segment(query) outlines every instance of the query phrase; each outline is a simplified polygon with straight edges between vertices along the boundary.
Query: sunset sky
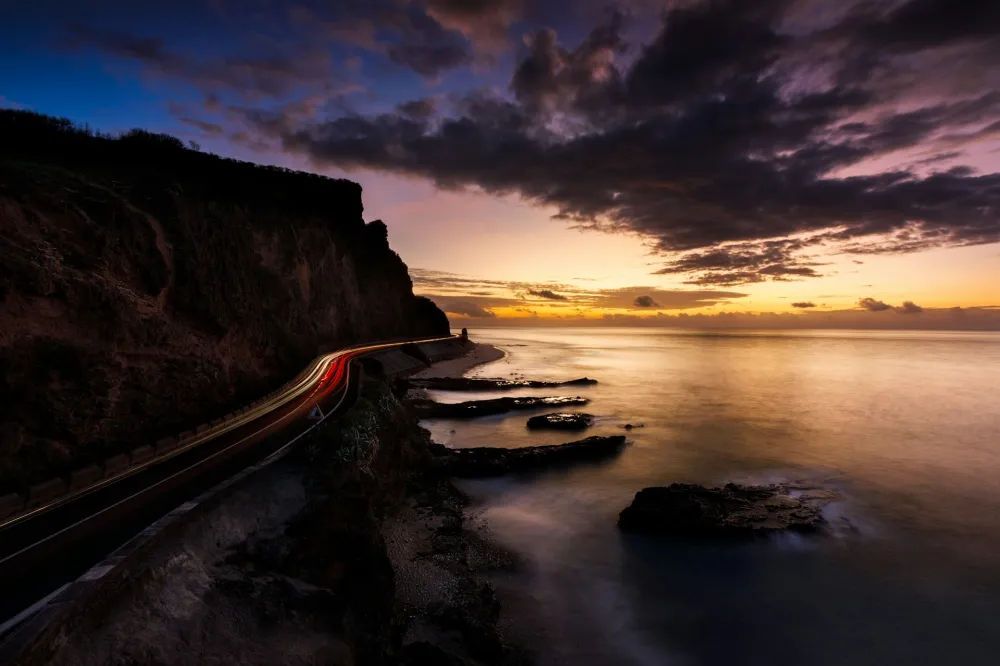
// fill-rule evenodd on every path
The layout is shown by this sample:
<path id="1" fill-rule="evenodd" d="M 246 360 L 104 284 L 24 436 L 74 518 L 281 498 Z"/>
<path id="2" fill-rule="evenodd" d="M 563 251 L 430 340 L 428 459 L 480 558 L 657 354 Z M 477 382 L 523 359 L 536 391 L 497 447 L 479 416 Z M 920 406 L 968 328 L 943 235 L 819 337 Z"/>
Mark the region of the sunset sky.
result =
<path id="1" fill-rule="evenodd" d="M 1000 3 L 987 0 L 645 0 L 558 2 L 551 0 L 372 0 L 279 2 L 270 0 L 34 1 L 0 9 L 0 105 L 61 115 L 109 132 L 139 126 L 197 142 L 207 152 L 353 179 L 363 184 L 366 219 L 384 219 L 392 245 L 410 266 L 416 290 L 432 297 L 458 325 L 499 325 L 512 323 L 1000 328 Z"/>

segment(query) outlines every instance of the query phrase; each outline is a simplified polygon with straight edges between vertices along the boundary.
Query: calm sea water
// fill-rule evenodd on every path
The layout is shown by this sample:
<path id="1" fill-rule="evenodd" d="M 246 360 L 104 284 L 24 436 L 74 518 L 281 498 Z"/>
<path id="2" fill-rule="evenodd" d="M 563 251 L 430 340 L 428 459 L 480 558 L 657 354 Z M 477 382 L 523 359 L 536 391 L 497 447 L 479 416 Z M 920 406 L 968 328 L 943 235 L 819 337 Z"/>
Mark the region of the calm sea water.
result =
<path id="1" fill-rule="evenodd" d="M 703 333 L 641 329 L 535 329 L 472 330 L 472 338 L 505 348 L 508 358 L 475 370 L 471 375 L 547 379 L 596 378 L 598 386 L 520 391 L 512 395 L 584 395 L 593 401 L 582 409 L 599 417 L 588 434 L 621 434 L 623 423 L 644 424 L 629 434 L 630 446 L 612 462 L 534 475 L 462 484 L 476 500 L 474 513 L 500 542 L 523 555 L 523 571 L 496 577 L 510 635 L 535 650 L 542 665 L 594 664 L 993 665 L 1000 663 L 1000 334 L 835 331 Z M 681 483 L 795 481 L 837 491 L 842 499 L 826 507 L 832 533 L 818 538 L 785 538 L 742 545 L 710 546 L 619 534 L 616 516 L 642 486 Z M 436 440 L 456 447 L 489 445 L 509 447 L 569 441 L 572 435 L 526 431 L 524 413 L 471 421 L 427 422 Z M 491 395 L 437 392 L 438 400 L 456 401 Z"/>

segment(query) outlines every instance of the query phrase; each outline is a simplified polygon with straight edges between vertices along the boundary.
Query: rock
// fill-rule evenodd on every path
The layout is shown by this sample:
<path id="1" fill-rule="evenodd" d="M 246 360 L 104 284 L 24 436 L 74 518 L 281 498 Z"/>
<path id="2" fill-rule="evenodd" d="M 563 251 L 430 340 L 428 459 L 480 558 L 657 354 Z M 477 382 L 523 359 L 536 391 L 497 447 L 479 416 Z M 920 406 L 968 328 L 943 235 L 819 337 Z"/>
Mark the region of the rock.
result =
<path id="1" fill-rule="evenodd" d="M 628 423 L 621 426 L 621 427 L 627 431 L 630 431 L 636 428 L 641 428 L 645 427 L 644 424 L 634 424 Z"/>
<path id="2" fill-rule="evenodd" d="M 574 431 L 584 430 L 592 424 L 593 416 L 585 413 L 550 413 L 529 418 L 526 426 L 530 429 L 548 429 Z"/>
<path id="3" fill-rule="evenodd" d="M 625 436 L 618 435 L 608 437 L 594 436 L 565 444 L 527 447 L 512 449 L 493 447 L 482 447 L 463 449 L 449 449 L 438 444 L 432 451 L 436 455 L 438 467 L 445 474 L 462 477 L 486 477 L 553 467 L 583 461 L 594 461 L 616 456 L 625 445 Z"/>
<path id="4" fill-rule="evenodd" d="M 561 382 L 523 380 L 513 379 L 485 378 L 445 377 L 433 377 L 431 378 L 411 379 L 410 384 L 417 388 L 458 391 L 501 390 L 508 390 L 520 388 L 547 388 L 565 386 L 579 386 L 596 384 L 597 380 L 582 378 Z"/>
<path id="5" fill-rule="evenodd" d="M 448 317 L 426 297 L 414 295 L 407 267 L 389 243 L 385 223 L 365 220 L 360 184 L 234 160 L 169 145 L 171 141 L 140 133 L 117 139 L 68 130 L 61 119 L 0 107 L 0 235 L 0 336 L 3 444 L 0 448 L 0 494 L 33 484 L 226 413 L 234 406 L 272 391 L 323 351 L 371 340 L 448 335 Z"/>
<path id="6" fill-rule="evenodd" d="M 454 404 L 438 403 L 432 400 L 422 399 L 415 399 L 410 402 L 410 406 L 419 418 L 469 418 L 499 414 L 511 411 L 533 409 L 541 407 L 579 405 L 587 404 L 589 399 L 578 397 L 525 397 L 513 398 L 509 397 L 492 399 L 468 401 Z"/>
<path id="7" fill-rule="evenodd" d="M 708 488 L 693 484 L 674 483 L 666 487 L 648 487 L 638 492 L 631 504 L 620 513 L 618 524 L 623 531 L 703 540 L 735 540 L 764 536 L 781 531 L 816 532 L 825 522 L 817 506 L 790 495 L 787 488 L 781 485 L 745 486 L 730 483 L 721 488 Z"/>

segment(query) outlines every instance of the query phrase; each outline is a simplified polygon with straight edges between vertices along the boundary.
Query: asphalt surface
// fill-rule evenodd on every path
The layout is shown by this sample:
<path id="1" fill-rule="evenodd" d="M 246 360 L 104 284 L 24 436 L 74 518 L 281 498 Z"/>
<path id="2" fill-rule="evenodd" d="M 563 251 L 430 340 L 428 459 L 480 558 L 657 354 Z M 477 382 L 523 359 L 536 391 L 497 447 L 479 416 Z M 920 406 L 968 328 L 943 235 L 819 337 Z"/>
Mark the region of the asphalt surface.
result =
<path id="1" fill-rule="evenodd" d="M 289 383 L 259 404 L 181 442 L 181 446 L 169 454 L 130 469 L 86 489 L 0 523 L 0 623 L 67 582 L 72 581 L 122 543 L 177 506 L 246 467 L 277 451 L 313 425 L 307 416 L 317 404 L 325 411 L 349 408 L 357 394 L 351 384 L 351 362 L 359 357 L 415 342 L 407 341 L 354 346 L 320 357 Z"/>

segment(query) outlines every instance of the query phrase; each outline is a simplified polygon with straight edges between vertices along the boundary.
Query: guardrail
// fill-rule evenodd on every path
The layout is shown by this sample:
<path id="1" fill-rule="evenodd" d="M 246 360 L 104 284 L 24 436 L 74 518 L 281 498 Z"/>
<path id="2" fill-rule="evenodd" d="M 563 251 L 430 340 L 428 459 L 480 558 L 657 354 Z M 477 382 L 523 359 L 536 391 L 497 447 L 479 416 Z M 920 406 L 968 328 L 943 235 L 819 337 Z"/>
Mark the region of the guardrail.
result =
<path id="1" fill-rule="evenodd" d="M 72 471 L 66 477 L 56 477 L 29 486 L 26 494 L 10 493 L 0 496 L 0 521 L 14 518 L 67 497 L 81 493 L 134 470 L 206 440 L 215 430 L 249 413 L 274 399 L 315 371 L 325 356 L 312 360 L 301 372 L 272 392 L 244 407 L 180 433 L 175 437 L 165 437 L 152 444 L 140 445 L 127 452 L 114 454 L 97 463 L 93 463 Z M 412 373 L 427 367 L 423 362 L 397 349 L 389 349 L 371 355 L 382 363 L 386 376 L 398 376 Z M 465 349 L 458 337 L 451 339 L 416 344 L 433 363 L 459 354 Z"/>

